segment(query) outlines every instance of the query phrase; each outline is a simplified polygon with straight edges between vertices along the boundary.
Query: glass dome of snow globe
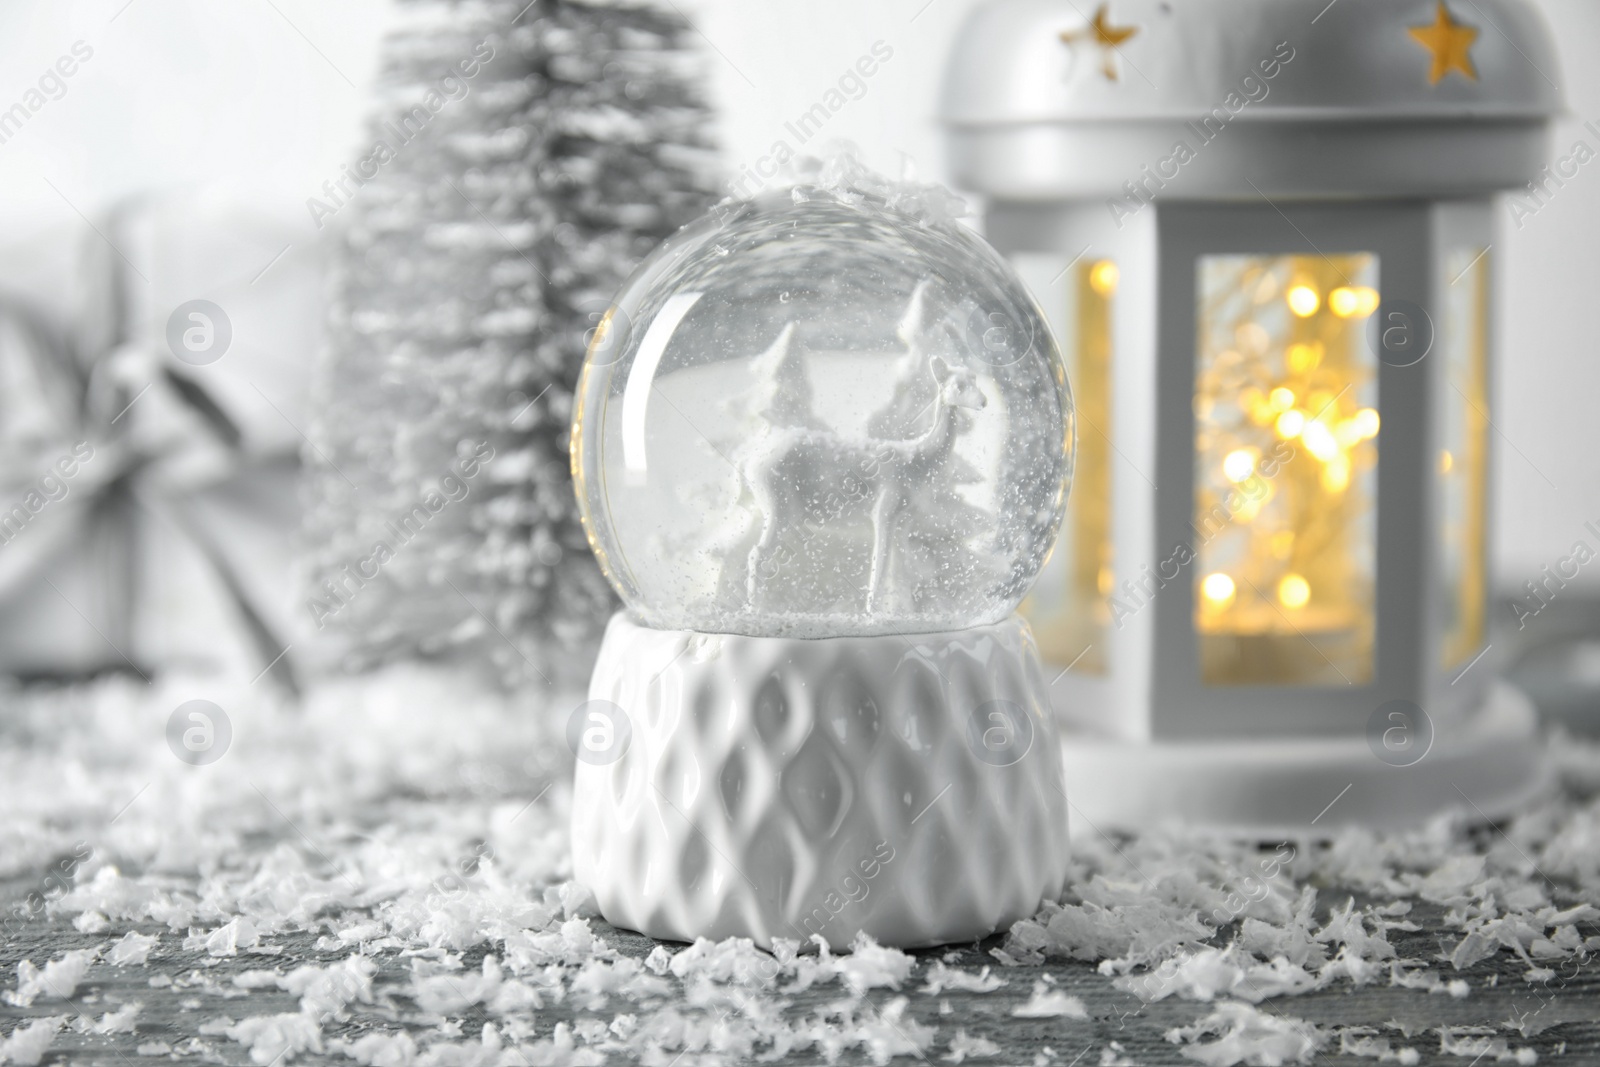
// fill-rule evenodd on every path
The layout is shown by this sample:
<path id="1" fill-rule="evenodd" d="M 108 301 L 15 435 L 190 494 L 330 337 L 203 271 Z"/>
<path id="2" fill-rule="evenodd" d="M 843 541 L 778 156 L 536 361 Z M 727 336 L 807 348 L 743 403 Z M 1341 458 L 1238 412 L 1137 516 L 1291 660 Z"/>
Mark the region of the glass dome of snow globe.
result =
<path id="1" fill-rule="evenodd" d="M 938 187 L 901 185 L 830 163 L 814 182 L 749 201 L 727 202 L 667 240 L 625 283 L 590 344 L 575 407 L 571 456 L 583 520 L 598 559 L 635 621 L 654 628 L 769 637 L 830 637 L 957 630 L 997 622 L 1013 612 L 1033 582 L 1058 531 L 1070 476 L 1073 440 L 1071 399 L 1060 354 L 1041 313 L 1006 261 L 956 219 L 959 202 Z"/>

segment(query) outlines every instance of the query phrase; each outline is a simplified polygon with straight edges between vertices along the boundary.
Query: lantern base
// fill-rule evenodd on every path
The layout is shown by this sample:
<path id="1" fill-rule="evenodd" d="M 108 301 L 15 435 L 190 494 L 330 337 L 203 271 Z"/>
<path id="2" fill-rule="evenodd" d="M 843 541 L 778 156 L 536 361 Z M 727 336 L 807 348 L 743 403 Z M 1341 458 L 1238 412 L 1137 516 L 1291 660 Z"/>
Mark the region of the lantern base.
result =
<path id="1" fill-rule="evenodd" d="M 1062 737 L 1067 779 L 1072 783 L 1071 830 L 1075 834 L 1138 830 L 1178 823 L 1232 836 L 1262 839 L 1330 837 L 1348 826 L 1387 831 L 1414 827 L 1442 813 L 1457 812 L 1471 819 L 1492 820 L 1507 816 L 1548 787 L 1552 775 L 1531 702 L 1517 689 L 1501 681 L 1491 688 L 1483 705 L 1451 729 L 1437 724 L 1432 748 L 1414 764 L 1396 767 L 1377 758 L 1366 736 L 1212 741 L 1190 740 L 1121 741 L 1071 731 Z"/>
<path id="2" fill-rule="evenodd" d="M 663 939 L 747 937 L 768 948 L 776 937 L 804 942 L 817 934 L 837 950 L 863 931 L 886 945 L 912 947 L 976 940 L 1031 915 L 1063 890 L 1068 862 L 1067 819 L 1057 736 L 1030 630 L 1018 616 L 997 624 L 947 633 L 806 639 L 714 635 L 646 628 L 618 614 L 605 634 L 586 704 L 574 713 L 568 736 L 578 756 L 571 825 L 576 879 L 590 887 L 607 921 Z"/>

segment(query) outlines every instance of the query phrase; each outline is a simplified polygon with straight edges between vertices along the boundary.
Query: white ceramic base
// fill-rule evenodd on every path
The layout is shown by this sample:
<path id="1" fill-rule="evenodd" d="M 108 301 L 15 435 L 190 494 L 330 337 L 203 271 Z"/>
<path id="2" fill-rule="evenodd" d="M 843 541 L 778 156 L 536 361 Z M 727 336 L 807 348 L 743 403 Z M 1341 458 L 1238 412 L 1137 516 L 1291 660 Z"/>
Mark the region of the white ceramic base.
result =
<path id="1" fill-rule="evenodd" d="M 1073 834 L 1142 829 L 1177 823 L 1258 839 L 1331 835 L 1350 825 L 1385 831 L 1416 826 L 1444 812 L 1460 812 L 1475 820 L 1502 818 L 1542 791 L 1550 777 L 1533 705 L 1517 690 L 1501 682 L 1491 689 L 1485 705 L 1453 729 L 1437 724 L 1433 746 L 1418 763 L 1398 768 L 1376 758 L 1364 735 L 1352 738 L 1289 738 L 1266 741 L 1117 741 L 1070 731 L 1062 737 L 1066 773 L 1073 786 L 1071 820 Z"/>
<path id="2" fill-rule="evenodd" d="M 579 752 L 572 821 L 575 876 L 592 889 L 607 921 L 667 940 L 744 936 L 767 948 L 774 938 L 808 939 L 819 933 L 832 948 L 845 948 L 860 930 L 891 946 L 912 947 L 979 939 L 1028 916 L 1063 890 L 1068 860 L 1067 819 L 1057 737 L 1030 630 L 1022 619 L 948 633 L 806 640 L 701 634 L 645 628 L 618 614 L 608 627 L 590 688 L 590 711 L 628 724 L 621 732 L 595 717 L 597 753 Z M 623 751 L 607 749 L 624 731 L 631 734 Z"/>

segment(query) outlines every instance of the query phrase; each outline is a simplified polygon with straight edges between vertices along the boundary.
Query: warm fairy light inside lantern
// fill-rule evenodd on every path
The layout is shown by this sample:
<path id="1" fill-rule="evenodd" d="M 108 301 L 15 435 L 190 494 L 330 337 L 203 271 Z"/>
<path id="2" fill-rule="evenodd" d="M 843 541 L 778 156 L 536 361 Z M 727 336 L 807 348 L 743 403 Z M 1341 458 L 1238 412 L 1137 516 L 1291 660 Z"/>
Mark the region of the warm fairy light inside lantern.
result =
<path id="1" fill-rule="evenodd" d="M 1119 271 L 1114 261 L 1104 260 L 1095 263 L 1089 268 L 1087 279 L 1090 287 L 1096 295 L 1108 301 L 1113 296 L 1119 280 Z"/>
<path id="2" fill-rule="evenodd" d="M 1438 458 L 1442 513 L 1441 560 L 1446 626 L 1442 652 L 1445 668 L 1457 667 L 1477 654 L 1485 638 L 1485 546 L 1488 407 L 1487 386 L 1488 315 L 1490 275 L 1489 254 L 1484 248 L 1466 248 L 1448 255 L 1444 264 L 1444 310 L 1440 341 L 1450 387 L 1443 395 L 1443 447 Z"/>
<path id="3" fill-rule="evenodd" d="M 1211 684 L 1354 684 L 1372 677 L 1376 516 L 1373 510 L 1378 432 L 1377 363 L 1364 337 L 1367 321 L 1378 306 L 1377 257 L 1368 254 L 1331 256 L 1207 256 L 1200 260 L 1196 395 L 1196 472 L 1197 626 L 1202 677 Z"/>
<path id="4" fill-rule="evenodd" d="M 1257 455 L 1254 449 L 1237 449 L 1227 455 L 1223 462 L 1223 469 L 1229 480 L 1235 483 L 1241 483 L 1247 480 L 1254 472 Z"/>
<path id="5" fill-rule="evenodd" d="M 1218 572 L 1207 575 L 1202 582 L 1202 593 L 1208 605 L 1217 606 L 1224 605 L 1233 599 L 1236 589 L 1234 581 L 1226 574 Z"/>
<path id="6" fill-rule="evenodd" d="M 1320 297 L 1316 289 L 1308 285 L 1302 284 L 1297 284 L 1290 287 L 1286 295 L 1286 300 L 1289 307 L 1296 316 L 1303 317 L 1308 317 L 1315 314 L 1320 305 Z"/>
<path id="7" fill-rule="evenodd" d="M 1048 663 L 1071 665 L 1074 673 L 1099 674 L 1106 672 L 1107 631 L 1111 624 L 1110 596 L 1115 592 L 1111 553 L 1111 431 L 1110 364 L 1112 353 L 1112 303 L 1119 281 L 1118 267 L 1111 259 L 1051 266 L 1036 289 L 1047 303 L 1061 302 L 1065 308 L 1048 308 L 1059 334 L 1073 392 L 1078 433 L 1073 484 L 1060 536 L 1050 558 L 1021 609 L 1034 631 L 1042 657 Z"/>
<path id="8" fill-rule="evenodd" d="M 1329 295 L 1329 309 L 1336 315 L 1343 318 L 1367 318 L 1378 308 L 1379 296 L 1375 289 L 1363 286 L 1359 287 L 1341 286 L 1333 290 Z"/>

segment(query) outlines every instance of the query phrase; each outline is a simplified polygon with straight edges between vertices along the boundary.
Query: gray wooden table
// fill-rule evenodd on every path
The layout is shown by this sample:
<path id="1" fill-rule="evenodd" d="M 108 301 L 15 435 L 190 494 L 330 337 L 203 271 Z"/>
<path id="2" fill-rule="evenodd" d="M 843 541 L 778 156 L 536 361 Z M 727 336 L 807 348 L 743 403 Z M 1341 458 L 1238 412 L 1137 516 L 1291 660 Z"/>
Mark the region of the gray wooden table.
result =
<path id="1" fill-rule="evenodd" d="M 1193 1022 L 1201 1010 L 1192 1002 L 1169 1000 L 1148 1005 L 1115 990 L 1086 962 L 1006 969 L 1007 985 L 987 994 L 947 992 L 939 996 L 912 995 L 909 1016 L 949 1037 L 959 1028 L 994 1042 L 1003 1051 L 985 1063 L 1030 1064 L 1048 1048 L 1055 1053 L 1044 1062 L 1094 1064 L 1117 1042 L 1128 1059 L 1145 1064 L 1187 1063 L 1163 1034 Z M 1424 1064 L 1462 1064 L 1472 1058 L 1439 1054 L 1438 1027 L 1489 1026 L 1532 1015 L 1543 1029 L 1527 1038 L 1508 1033 L 1512 1047 L 1534 1047 L 1543 1063 L 1600 1064 L 1600 980 L 1591 964 L 1555 989 L 1530 989 L 1511 957 L 1500 957 L 1468 971 L 1474 992 L 1465 1000 L 1379 985 L 1358 990 L 1339 988 L 1269 1003 L 1264 1010 L 1285 1012 L 1332 1028 L 1365 1025 L 1384 1031 L 1398 1046 L 1416 1047 Z M 0 1006 L 0 1029 L 7 1031 L 30 1016 L 66 1011 L 95 1019 L 118 1003 L 143 1002 L 136 1033 L 101 1036 L 62 1032 L 45 1061 L 106 1065 L 152 1062 L 135 1050 L 159 1042 L 181 1050 L 158 1058 L 187 1063 L 250 1064 L 246 1049 L 223 1036 L 199 1034 L 200 1026 L 221 1016 L 238 1016 L 246 999 L 228 984 L 232 976 L 268 964 L 289 968 L 300 962 L 328 962 L 345 954 L 316 951 L 314 935 L 301 934 L 281 939 L 284 955 L 268 962 L 256 956 L 215 960 L 198 951 L 174 953 L 160 961 L 159 974 L 179 979 L 171 988 L 151 989 L 146 968 L 97 967 L 68 1006 L 42 1004 L 35 1011 Z M 1 961 L 12 974 L 19 959 L 58 958 L 64 950 L 101 944 L 106 936 L 80 934 L 67 923 L 42 921 L 28 923 L 6 943 Z M 1086 1003 L 1091 1019 L 1017 1019 L 1009 1013 L 1027 999 L 1035 979 L 1046 973 Z M 298 997 L 276 989 L 261 989 L 248 994 L 251 1015 L 298 1011 Z M 547 1035 L 557 1022 L 576 1024 L 586 1017 L 609 1020 L 613 1012 L 588 1013 L 566 1004 L 537 1011 L 539 1029 Z M 596 922 L 596 929 L 623 954 L 643 959 L 655 942 Z M 355 1037 L 376 1025 L 392 1028 L 394 1020 L 376 1012 L 324 1027 L 326 1035 Z M 842 996 L 837 986 L 793 996 L 787 1013 L 800 1017 Z M 407 968 L 392 954 L 381 958 L 376 984 L 402 990 L 410 984 Z M 992 961 L 981 946 L 962 946 L 958 965 L 975 971 Z M 471 1036 L 491 1019 L 478 1005 L 459 1016 L 463 1032 Z M 1409 934 L 1419 955 L 1436 947 L 1437 930 Z M 302 1053 L 293 1062 L 351 1064 L 343 1055 Z M 795 1064 L 825 1062 L 814 1050 L 776 1061 Z M 1355 1061 L 1338 1055 L 1336 1042 L 1313 1062 Z M 840 1056 L 840 1064 L 871 1063 L 860 1050 Z M 485 951 L 466 953 L 466 971 L 476 970 Z M 692 1053 L 678 1062 L 736 1062 Z M 881 1004 L 890 994 L 880 989 L 867 994 L 867 1002 Z M 929 1061 L 946 1056 L 944 1040 L 936 1040 Z M 1414 1037 L 1384 1027 L 1397 1023 Z M 1489 976 L 1499 976 L 1496 987 L 1483 986 Z M 925 959 L 940 958 L 942 952 L 918 954 Z"/>
<path id="2" fill-rule="evenodd" d="M 365 1052 L 376 1063 L 606 1062 L 678 1065 L 752 1062 L 770 1047 L 727 1051 L 619 1037 L 607 1027 L 679 1027 L 729 1036 L 757 1017 L 799 1025 L 842 1008 L 858 1021 L 892 1017 L 880 1031 L 934 1029 L 930 1039 L 893 1061 L 1078 1064 L 1191 1062 L 1166 1034 L 1204 1018 L 1216 1005 L 1175 996 L 1145 1004 L 1098 971 L 1094 961 L 1059 958 L 1007 967 L 991 953 L 1004 939 L 923 953 L 901 988 L 872 987 L 855 998 L 836 980 L 799 992 L 682 980 L 669 973 L 646 990 L 582 996 L 584 961 L 578 957 L 528 969 L 565 992 L 538 1007 L 490 1013 L 481 1002 L 430 1016 L 416 1000 L 417 951 L 440 939 L 417 924 L 457 908 L 492 932 L 457 950 L 459 982 L 470 986 L 488 955 L 509 956 L 496 919 L 569 877 L 564 831 L 567 763 L 548 726 L 521 706 L 464 698 L 450 679 L 393 679 L 384 701 L 356 689 L 332 693 L 299 710 L 233 695 L 234 749 L 212 767 L 184 767 L 167 751 L 162 732 L 175 695 L 128 688 L 0 699 L 0 897 L 6 904 L 0 990 L 17 990 L 22 960 L 41 966 L 79 948 L 100 953 L 68 998 L 0 1004 L 0 1039 L 35 1018 L 66 1017 L 42 1062 L 128 1065 L 142 1063 L 358 1063 L 337 1044 L 375 1035 L 412 1034 L 416 1054 Z M 1600 981 L 1591 954 L 1553 962 L 1554 978 L 1530 984 L 1526 962 L 1504 949 L 1458 973 L 1438 958 L 1461 940 L 1459 916 L 1412 893 L 1414 931 L 1391 931 L 1395 951 L 1467 986 L 1466 997 L 1343 979 L 1320 991 L 1265 1000 L 1259 1010 L 1315 1023 L 1327 1040 L 1314 1062 L 1359 1062 L 1341 1052 L 1341 1030 L 1363 1026 L 1427 1064 L 1487 1063 L 1529 1049 L 1544 1063 L 1600 1063 Z M 1490 856 L 1500 897 L 1537 885 L 1559 906 L 1600 901 L 1600 802 L 1586 792 L 1581 783 L 1518 825 L 1458 829 L 1423 845 L 1425 870 L 1459 856 Z M 322 1046 L 272 1056 L 226 1032 L 244 1018 L 304 1015 L 304 997 L 261 975 L 349 961 L 360 939 L 336 939 L 368 921 L 391 941 L 370 945 L 371 995 L 344 1001 L 344 1014 L 312 1025 Z M 1076 844 L 1075 893 L 1095 874 L 1119 875 L 1124 861 L 1212 878 L 1212 846 L 1176 839 Z M 128 915 L 100 919 L 59 901 L 63 889 L 83 889 L 115 866 Z M 1358 907 L 1388 901 L 1369 886 L 1340 887 L 1319 859 L 1294 876 L 1318 890 L 1318 921 L 1353 896 Z M 1087 1018 L 1013 1016 L 1044 978 L 1082 1000 Z M 202 943 L 233 917 L 269 915 L 260 944 L 219 956 Z M 974 976 L 986 967 L 1006 984 L 988 992 L 922 992 L 938 962 Z M 656 943 L 592 918 L 588 926 L 624 960 L 646 960 Z M 1484 1026 L 1497 1045 L 1479 1057 L 1442 1051 L 1441 1029 Z M 110 948 L 131 931 L 161 938 L 145 965 L 114 965 Z M 391 698 L 456 700 L 448 719 L 418 721 Z M 96 1023 L 134 1002 L 141 1004 L 133 1032 L 93 1033 Z M 133 897 L 188 902 L 175 930 Z M 1567 747 L 1565 758 L 1600 784 L 1600 750 Z M 874 1063 L 871 1044 L 846 1044 L 831 1062 Z M 813 1044 L 773 1062 L 829 1063 L 829 1050 Z M 1405 857 L 1409 843 L 1372 838 L 1373 852 Z M 480 1033 L 493 1023 L 504 1047 L 485 1052 Z M 1239 929 L 1230 922 L 1210 942 L 1225 946 Z M 1236 863 L 1237 847 L 1217 845 L 1215 855 Z M 564 1029 L 571 1050 L 550 1043 Z M 460 861 L 493 853 L 489 865 Z M 532 929 L 559 930 L 560 918 Z"/>

